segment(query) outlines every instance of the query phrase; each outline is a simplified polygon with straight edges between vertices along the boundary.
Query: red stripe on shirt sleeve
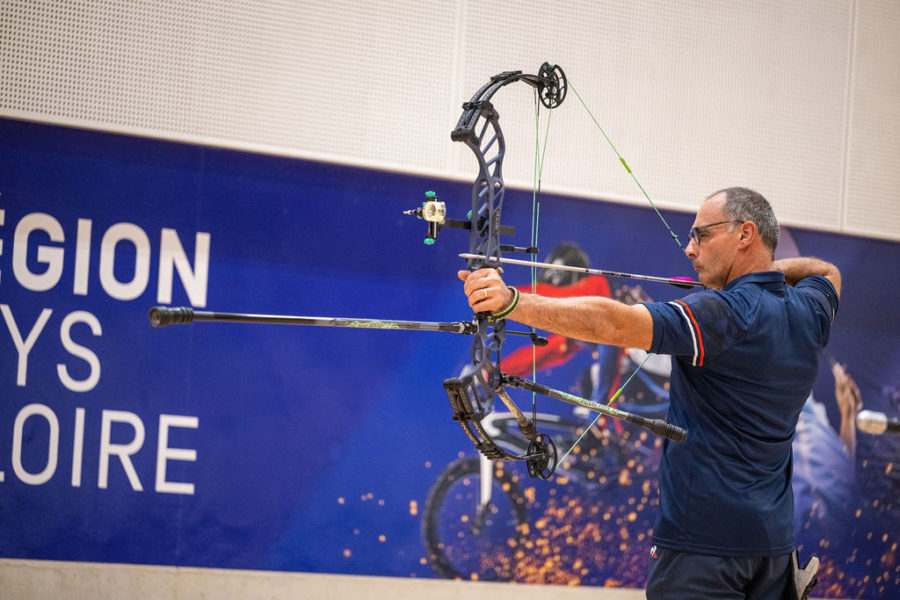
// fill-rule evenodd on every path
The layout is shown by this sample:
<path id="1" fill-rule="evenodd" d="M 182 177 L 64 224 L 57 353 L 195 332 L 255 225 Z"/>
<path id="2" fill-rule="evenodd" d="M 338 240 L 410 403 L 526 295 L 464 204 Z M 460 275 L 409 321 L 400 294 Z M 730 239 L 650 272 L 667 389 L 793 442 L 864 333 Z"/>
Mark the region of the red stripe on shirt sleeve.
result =
<path id="1" fill-rule="evenodd" d="M 693 325 L 696 334 L 699 352 L 699 354 L 697 366 L 703 366 L 704 354 L 704 350 L 700 328 L 689 306 L 681 300 L 674 300 L 679 304 L 684 307 Z"/>

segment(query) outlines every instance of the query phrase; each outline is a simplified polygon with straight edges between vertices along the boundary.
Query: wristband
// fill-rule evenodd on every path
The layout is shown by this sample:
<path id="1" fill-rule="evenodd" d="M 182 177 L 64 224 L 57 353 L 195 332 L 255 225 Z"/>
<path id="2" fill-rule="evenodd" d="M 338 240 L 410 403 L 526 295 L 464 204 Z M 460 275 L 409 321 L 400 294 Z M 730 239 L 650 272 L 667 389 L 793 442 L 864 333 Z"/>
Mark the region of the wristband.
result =
<path id="1" fill-rule="evenodd" d="M 512 291 L 513 295 L 513 299 L 508 306 L 498 313 L 492 313 L 488 320 L 492 321 L 499 321 L 504 319 L 516 309 L 520 298 L 520 292 L 515 288 L 508 285 L 508 289 Z"/>

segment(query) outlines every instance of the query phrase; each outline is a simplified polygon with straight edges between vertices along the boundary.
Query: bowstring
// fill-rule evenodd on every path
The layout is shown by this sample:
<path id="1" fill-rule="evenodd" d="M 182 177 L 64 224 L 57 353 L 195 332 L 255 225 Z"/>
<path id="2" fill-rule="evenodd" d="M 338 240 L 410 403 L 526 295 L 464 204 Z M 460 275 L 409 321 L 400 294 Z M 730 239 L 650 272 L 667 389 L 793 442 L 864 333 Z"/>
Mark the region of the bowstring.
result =
<path id="1" fill-rule="evenodd" d="M 610 406 L 619 396 L 623 392 L 625 388 L 649 359 L 653 354 L 648 352 L 647 355 L 637 368 L 632 373 L 613 395 L 608 399 L 607 406 Z M 562 464 L 569 455 L 582 440 L 587 433 L 593 429 L 596 424 L 603 415 L 603 413 L 598 413 L 588 427 L 584 430 L 573 444 L 563 455 L 558 461 L 558 464 Z"/>
<path id="2" fill-rule="evenodd" d="M 553 110 L 548 108 L 546 126 L 543 138 L 543 147 L 541 143 L 540 125 L 541 105 L 539 91 L 536 87 L 534 91 L 535 115 L 535 139 L 532 199 L 532 221 L 530 245 L 533 249 L 538 247 L 540 203 L 542 175 L 551 119 Z M 536 346 L 532 343 L 532 380 L 537 381 L 537 356 Z M 532 294 L 537 294 L 537 279 L 538 267 L 531 265 L 531 288 Z M 537 393 L 532 390 L 532 418 L 535 425 L 537 420 Z M 531 259 L 533 263 L 538 261 L 537 255 L 532 253 Z M 536 329 L 531 327 L 531 332 L 535 333 Z"/>
<path id="3" fill-rule="evenodd" d="M 671 228 L 651 198 L 637 178 L 627 163 L 605 131 L 593 114 L 572 83 L 571 79 L 567 76 L 566 80 L 568 86 L 575 94 L 579 101 L 603 136 L 606 141 L 630 176 L 662 222 L 675 242 L 683 253 L 685 249 L 679 239 L 679 237 Z"/>
<path id="4" fill-rule="evenodd" d="M 536 89 L 534 93 L 535 105 L 535 137 L 534 170 L 532 196 L 532 213 L 531 246 L 537 247 L 539 227 L 540 200 L 542 175 L 552 113 L 552 109 L 548 109 L 548 114 L 542 147 L 540 131 L 540 107 L 539 94 Z M 681 252 L 685 250 L 679 239 L 627 163 L 572 83 L 571 79 L 567 77 L 567 85 L 573 92 L 620 162 L 666 228 Z M 644 359 L 612 396 L 608 400 L 607 405 L 611 405 L 623 392 L 653 354 L 649 352 Z M 557 463 L 562 464 L 588 432 L 592 429 L 603 415 L 599 413 Z M 531 284 L 532 294 L 537 292 L 537 266 L 531 266 Z M 532 345 L 532 376 L 536 382 L 537 372 L 536 346 Z M 536 392 L 532 391 L 532 417 L 535 424 L 537 419 Z M 532 262 L 537 262 L 537 257 L 532 254 Z M 536 328 L 532 327 L 530 331 L 534 332 Z"/>
<path id="5" fill-rule="evenodd" d="M 685 250 L 678 236 L 672 229 L 632 170 L 611 139 L 594 115 L 573 84 L 571 78 L 566 76 L 567 87 L 572 90 L 584 109 L 620 162 L 666 228 L 684 256 Z M 644 359 L 619 388 L 610 398 L 607 405 L 612 404 L 621 394 L 653 354 L 649 352 Z M 603 413 L 599 413 L 590 424 L 581 434 L 574 443 L 559 460 L 557 464 L 562 464 L 568 456 L 600 419 Z"/>

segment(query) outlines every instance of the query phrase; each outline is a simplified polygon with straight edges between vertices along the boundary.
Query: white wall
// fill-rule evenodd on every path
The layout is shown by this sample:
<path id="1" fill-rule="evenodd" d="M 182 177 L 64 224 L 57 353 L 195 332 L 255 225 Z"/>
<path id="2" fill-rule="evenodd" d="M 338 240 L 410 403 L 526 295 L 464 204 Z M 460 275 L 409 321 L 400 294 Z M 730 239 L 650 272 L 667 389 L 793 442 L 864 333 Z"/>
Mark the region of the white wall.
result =
<path id="1" fill-rule="evenodd" d="M 517 69 L 535 72 L 544 60 L 561 64 L 654 201 L 663 206 L 693 211 L 704 195 L 728 185 L 752 186 L 771 199 L 783 223 L 900 240 L 900 26 L 900 4 L 892 0 L 759 0 L 755 2 L 572 0 L 563 2 L 402 0 L 371 2 L 340 0 L 241 2 L 214 0 L 199 2 L 84 0 L 15 0 L 0 4 L 0 115 L 60 123 L 466 179 L 474 175 L 474 161 L 465 148 L 448 140 L 462 103 L 494 73 Z M 645 204 L 636 187 L 572 95 L 553 116 L 543 190 Z M 531 186 L 535 127 L 530 88 L 518 83 L 495 96 L 510 145 L 505 171 L 508 182 Z"/>

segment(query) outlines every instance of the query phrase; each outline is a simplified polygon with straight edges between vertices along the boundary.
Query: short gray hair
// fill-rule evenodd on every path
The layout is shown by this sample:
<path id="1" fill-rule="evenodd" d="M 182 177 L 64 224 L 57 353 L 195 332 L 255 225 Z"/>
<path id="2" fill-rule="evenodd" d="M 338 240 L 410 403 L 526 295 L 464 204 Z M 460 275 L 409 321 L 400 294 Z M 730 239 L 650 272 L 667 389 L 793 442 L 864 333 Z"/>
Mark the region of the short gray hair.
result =
<path id="1" fill-rule="evenodd" d="M 753 222 L 756 226 L 763 243 L 773 256 L 778 243 L 779 231 L 778 223 L 774 213 L 768 201 L 759 193 L 747 188 L 739 187 L 732 187 L 717 191 L 709 198 L 725 192 L 725 202 L 723 206 L 724 215 L 730 220 L 749 222 Z"/>

